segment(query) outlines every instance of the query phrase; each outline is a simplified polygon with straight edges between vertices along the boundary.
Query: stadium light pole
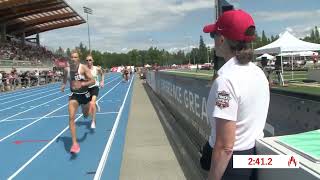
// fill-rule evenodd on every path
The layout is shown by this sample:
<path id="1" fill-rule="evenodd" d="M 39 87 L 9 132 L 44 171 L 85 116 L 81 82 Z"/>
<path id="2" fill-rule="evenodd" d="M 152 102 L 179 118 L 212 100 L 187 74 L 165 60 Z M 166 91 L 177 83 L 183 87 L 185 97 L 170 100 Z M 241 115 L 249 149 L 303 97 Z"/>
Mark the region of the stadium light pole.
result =
<path id="1" fill-rule="evenodd" d="M 209 63 L 210 57 L 209 58 L 210 54 L 211 51 L 209 46 L 207 46 L 207 63 Z"/>
<path id="2" fill-rule="evenodd" d="M 89 15 L 88 17 L 89 13 L 91 16 L 93 12 L 91 8 L 85 7 L 83 7 L 84 11 L 85 14 L 86 12 L 87 16 L 87 23 L 88 27 L 87 25 L 88 29 L 88 39 L 89 47 L 89 51 L 91 54 L 91 49 L 90 34 L 89 19 Z"/>
<path id="3" fill-rule="evenodd" d="M 220 4 L 219 0 L 215 0 L 215 15 L 216 21 L 220 15 Z"/>

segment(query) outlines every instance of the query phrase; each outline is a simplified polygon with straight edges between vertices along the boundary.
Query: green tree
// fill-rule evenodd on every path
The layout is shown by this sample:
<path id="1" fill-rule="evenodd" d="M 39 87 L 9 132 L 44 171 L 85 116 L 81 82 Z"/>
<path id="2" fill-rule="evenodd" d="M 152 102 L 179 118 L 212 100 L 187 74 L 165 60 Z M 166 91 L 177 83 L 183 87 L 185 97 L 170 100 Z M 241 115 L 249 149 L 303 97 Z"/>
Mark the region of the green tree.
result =
<path id="1" fill-rule="evenodd" d="M 93 50 L 91 54 L 93 57 L 94 61 L 94 65 L 97 65 L 104 66 L 104 63 L 103 58 L 104 60 L 103 54 L 99 51 Z"/>
<path id="2" fill-rule="evenodd" d="M 155 47 L 151 47 L 146 50 L 140 50 L 134 49 L 126 53 L 117 53 L 103 52 L 96 50 L 92 50 L 92 55 L 95 60 L 95 65 L 100 65 L 105 68 L 108 67 L 127 65 L 142 66 L 146 64 L 151 64 L 157 63 L 160 65 L 185 64 L 189 63 L 189 58 L 191 63 L 199 64 L 200 63 L 206 63 L 208 60 L 208 52 L 209 54 L 209 63 L 212 59 L 214 51 L 207 48 L 203 40 L 202 36 L 200 35 L 199 48 L 193 48 L 190 52 L 186 53 L 182 51 L 174 52 L 170 53 L 163 49 L 158 49 Z M 256 32 L 256 37 L 252 44 L 254 49 L 255 49 L 274 41 L 278 39 L 279 35 L 268 37 L 263 29 L 261 36 Z M 311 42 L 315 42 L 320 43 L 319 31 L 316 25 L 316 27 L 312 29 L 310 35 L 303 38 L 303 40 Z M 89 53 L 89 51 L 86 46 L 85 47 L 81 41 L 79 46 L 75 47 L 80 53 L 80 59 L 84 60 Z M 64 54 L 63 50 L 60 46 L 59 49 L 55 51 L 58 54 Z M 66 51 L 66 55 L 70 57 L 70 50 L 69 47 Z"/>
<path id="3" fill-rule="evenodd" d="M 67 48 L 66 52 L 66 56 L 69 57 L 71 56 L 71 52 L 70 48 Z"/>
<path id="4" fill-rule="evenodd" d="M 129 64 L 136 66 L 137 65 L 138 57 L 139 53 L 138 50 L 134 49 L 132 50 L 127 53 L 129 57 Z"/>
<path id="5" fill-rule="evenodd" d="M 199 60 L 199 54 L 200 56 L 199 49 L 197 48 L 193 48 L 191 51 L 190 55 L 191 57 L 191 63 L 197 64 L 201 63 L 197 60 Z"/>
<path id="6" fill-rule="evenodd" d="M 261 38 L 258 33 L 257 31 L 255 32 L 256 36 L 255 40 L 251 43 L 253 43 L 253 48 L 256 49 L 256 48 L 261 47 Z"/>
<path id="7" fill-rule="evenodd" d="M 315 42 L 316 36 L 315 37 L 315 32 L 312 28 L 310 36 L 310 40 L 311 42 Z"/>
<path id="8" fill-rule="evenodd" d="M 311 29 L 310 35 L 303 38 L 301 39 L 308 42 L 319 43 L 320 43 L 319 31 L 316 25 L 314 29 Z"/>
<path id="9" fill-rule="evenodd" d="M 262 47 L 263 46 L 268 44 L 268 39 L 265 34 L 264 29 L 262 32 L 261 43 Z"/>
<path id="10" fill-rule="evenodd" d="M 211 63 L 212 59 L 213 61 L 213 56 L 211 56 L 212 52 L 211 48 L 209 47 L 207 47 L 207 57 L 208 55 L 207 62 L 210 63 Z"/>
<path id="11" fill-rule="evenodd" d="M 170 55 L 171 54 L 167 51 L 166 50 L 163 54 L 163 56 L 165 63 L 167 66 L 171 65 L 169 61 Z"/>
<path id="12" fill-rule="evenodd" d="M 64 49 L 63 51 L 62 47 L 59 46 L 59 47 L 56 51 L 55 53 L 60 56 L 64 56 Z"/>
<path id="13" fill-rule="evenodd" d="M 199 63 L 203 63 L 207 62 L 207 55 L 208 51 L 207 53 L 207 48 L 203 40 L 203 38 L 204 37 L 200 36 L 199 49 L 199 53 L 198 58 L 199 56 Z"/>
<path id="14" fill-rule="evenodd" d="M 319 31 L 317 26 L 315 26 L 315 32 L 314 30 L 315 36 L 315 41 L 314 42 L 316 43 L 320 43 L 320 38 Z"/>
<path id="15" fill-rule="evenodd" d="M 270 40 L 272 41 L 270 42 L 273 42 L 277 40 L 278 38 L 272 35 Z"/>
<path id="16" fill-rule="evenodd" d="M 87 56 L 88 54 L 89 56 L 89 51 L 85 45 L 84 47 L 84 45 L 81 41 L 78 48 L 77 46 L 76 48 L 80 54 L 79 55 L 80 60 L 83 64 L 85 60 Z"/>

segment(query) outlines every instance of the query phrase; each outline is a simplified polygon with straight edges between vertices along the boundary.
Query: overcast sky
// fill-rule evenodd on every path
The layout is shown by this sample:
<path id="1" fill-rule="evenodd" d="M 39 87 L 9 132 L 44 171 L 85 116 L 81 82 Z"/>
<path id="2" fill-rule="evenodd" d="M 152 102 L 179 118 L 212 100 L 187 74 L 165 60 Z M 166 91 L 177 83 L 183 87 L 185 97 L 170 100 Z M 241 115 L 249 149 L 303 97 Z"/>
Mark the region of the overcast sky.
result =
<path id="1" fill-rule="evenodd" d="M 215 19 L 214 4 L 214 0 L 66 0 L 67 3 L 79 13 L 82 17 L 86 18 L 82 8 L 84 6 L 90 7 L 93 11 L 93 15 L 89 15 L 89 22 L 91 29 L 91 43 L 92 49 L 96 49 L 101 51 L 118 52 L 126 52 L 132 49 L 146 49 L 151 46 L 172 51 L 180 49 L 188 50 L 188 47 L 198 46 L 199 42 L 199 36 L 203 35 L 206 44 L 213 44 L 212 40 L 206 34 L 202 33 L 203 25 L 211 22 Z M 310 33 L 310 28 L 316 26 L 320 27 L 320 0 L 229 0 L 235 7 L 243 9 L 251 14 L 254 18 L 259 34 L 264 29 L 268 36 L 272 35 L 276 35 L 287 30 L 291 31 L 296 36 L 301 37 Z M 60 46 L 63 48 L 73 48 L 81 42 L 88 46 L 87 29 L 87 24 L 70 27 L 51 31 L 40 34 L 41 44 L 55 49 Z"/>

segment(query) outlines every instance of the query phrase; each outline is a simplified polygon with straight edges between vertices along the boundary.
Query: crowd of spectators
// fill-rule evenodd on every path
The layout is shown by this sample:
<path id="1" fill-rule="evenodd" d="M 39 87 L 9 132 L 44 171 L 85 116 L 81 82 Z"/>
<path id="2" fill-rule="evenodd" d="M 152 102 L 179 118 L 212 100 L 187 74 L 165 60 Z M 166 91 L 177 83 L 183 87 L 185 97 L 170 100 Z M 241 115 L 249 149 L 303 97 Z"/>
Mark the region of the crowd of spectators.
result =
<path id="1" fill-rule="evenodd" d="M 40 71 L 36 70 L 32 71 L 19 71 L 19 72 L 14 68 L 13 67 L 10 73 L 5 73 L 4 71 L 0 71 L 0 92 L 14 90 L 20 88 L 28 88 L 32 86 L 37 86 L 53 82 L 61 81 L 62 77 L 62 72 L 60 71 Z"/>
<path id="2" fill-rule="evenodd" d="M 62 71 L 40 71 L 35 67 L 44 66 L 54 66 L 55 60 L 61 58 L 62 56 L 55 54 L 51 51 L 44 47 L 33 43 L 27 42 L 23 44 L 18 40 L 12 38 L 4 42 L 0 42 L 0 65 L 9 65 L 14 67 L 21 66 L 29 66 L 35 69 L 31 71 L 17 71 L 16 68 L 12 68 L 11 72 L 5 72 L 0 70 L 0 92 L 14 90 L 18 88 L 27 88 L 32 86 L 36 86 L 52 82 L 60 81 L 62 76 Z"/>
<path id="3" fill-rule="evenodd" d="M 8 40 L 10 41 L 0 43 L 0 60 L 12 60 L 13 62 L 22 61 L 26 62 L 28 65 L 37 66 L 53 64 L 54 63 L 54 59 L 58 58 L 58 56 L 54 54 L 49 50 L 44 47 L 34 44 L 26 42 L 24 45 L 20 42 L 15 40 Z"/>

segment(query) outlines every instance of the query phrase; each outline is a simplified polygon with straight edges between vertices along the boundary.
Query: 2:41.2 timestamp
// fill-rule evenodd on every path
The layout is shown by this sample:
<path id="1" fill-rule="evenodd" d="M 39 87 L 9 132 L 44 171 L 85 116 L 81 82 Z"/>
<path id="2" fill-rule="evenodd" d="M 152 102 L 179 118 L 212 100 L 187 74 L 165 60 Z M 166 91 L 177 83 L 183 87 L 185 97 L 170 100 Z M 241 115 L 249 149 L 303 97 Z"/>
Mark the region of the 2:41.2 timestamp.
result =
<path id="1" fill-rule="evenodd" d="M 299 161 L 298 156 L 294 155 L 233 155 L 233 168 L 299 168 Z"/>
<path id="2" fill-rule="evenodd" d="M 264 166 L 267 165 L 272 166 L 272 158 L 270 158 L 270 157 L 266 159 L 262 157 L 263 158 L 254 158 L 250 157 L 249 159 L 248 157 L 248 165 L 252 166 L 253 165 L 260 165 Z"/>

